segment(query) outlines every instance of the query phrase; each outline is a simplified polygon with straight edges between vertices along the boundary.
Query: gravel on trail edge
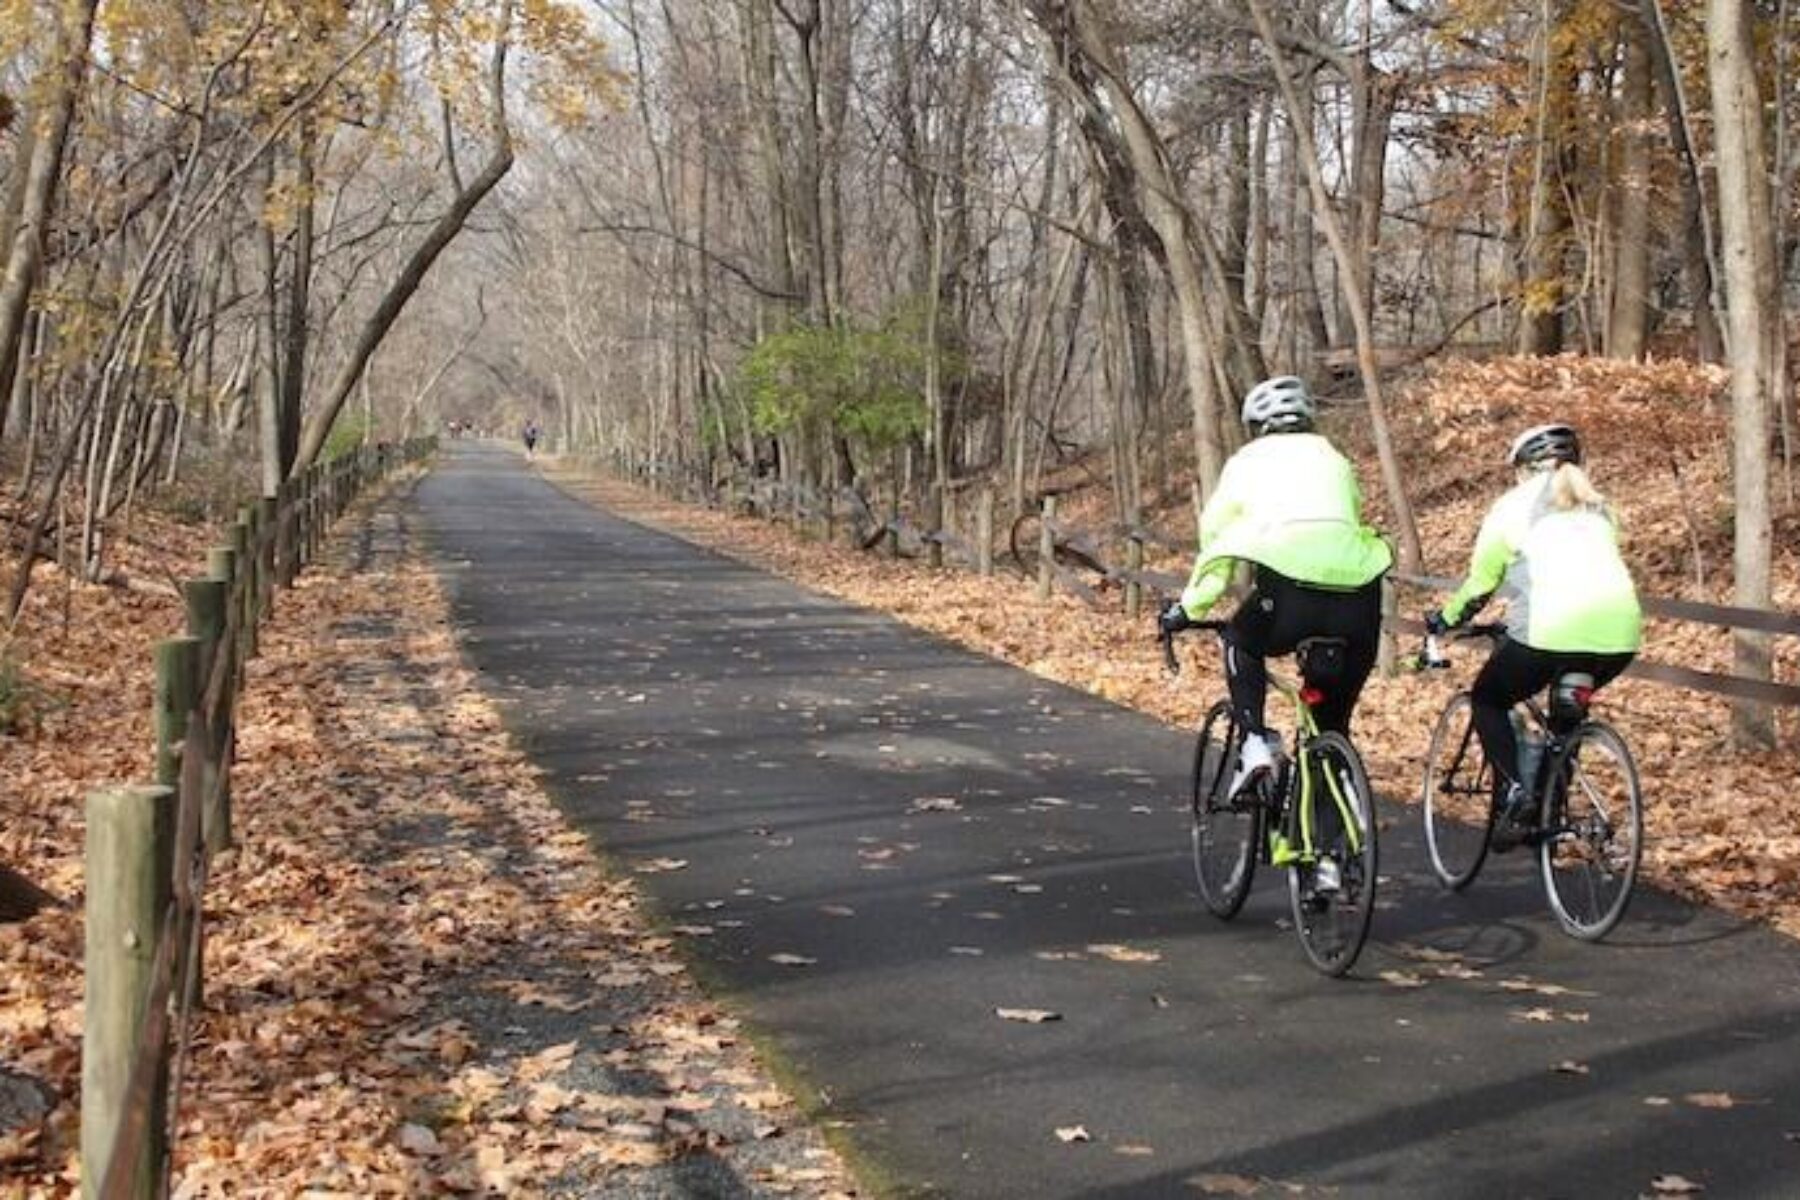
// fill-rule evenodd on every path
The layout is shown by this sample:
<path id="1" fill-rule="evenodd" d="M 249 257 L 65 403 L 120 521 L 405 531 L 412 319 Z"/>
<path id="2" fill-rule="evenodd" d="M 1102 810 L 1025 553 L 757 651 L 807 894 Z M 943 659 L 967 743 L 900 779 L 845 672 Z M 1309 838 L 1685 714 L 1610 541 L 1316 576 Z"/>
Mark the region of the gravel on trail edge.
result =
<path id="1" fill-rule="evenodd" d="M 241 842 L 216 881 L 229 888 L 260 878 L 289 891 L 224 920 L 208 950 L 208 1007 L 184 1099 L 176 1196 L 493 1194 L 568 1197 L 855 1197 L 859 1184 L 758 1059 L 732 1015 L 707 999 L 677 952 L 677 933 L 654 929 L 635 882 L 611 870 L 554 807 L 462 659 L 439 582 L 418 553 L 399 504 L 375 506 L 294 593 L 284 594 L 252 688 L 264 693 L 245 728 Z M 280 871 L 303 858 L 324 901 L 314 912 Z M 285 786 L 278 813 L 254 815 Z"/>

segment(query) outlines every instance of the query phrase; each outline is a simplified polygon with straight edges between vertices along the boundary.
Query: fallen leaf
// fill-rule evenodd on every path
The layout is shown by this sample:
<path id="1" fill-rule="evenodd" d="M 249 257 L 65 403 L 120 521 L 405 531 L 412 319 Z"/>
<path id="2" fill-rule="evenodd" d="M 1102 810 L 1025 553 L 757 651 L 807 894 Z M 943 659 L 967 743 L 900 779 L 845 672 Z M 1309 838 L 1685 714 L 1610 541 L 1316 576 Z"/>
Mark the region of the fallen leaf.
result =
<path id="1" fill-rule="evenodd" d="M 400 1146 L 409 1153 L 423 1157 L 439 1155 L 443 1152 L 443 1148 L 434 1132 L 427 1127 L 412 1123 L 405 1123 L 399 1128 L 398 1139 Z"/>
<path id="2" fill-rule="evenodd" d="M 911 811 L 918 812 L 945 812 L 956 811 L 961 808 L 960 801 L 952 797 L 923 797 L 913 801 L 910 807 Z"/>
<path id="3" fill-rule="evenodd" d="M 779 965 L 790 966 L 808 966 L 816 964 L 818 959 L 797 954 L 785 952 L 780 952 L 768 956 L 768 961 Z"/>
<path id="4" fill-rule="evenodd" d="M 1118 963 L 1142 964 L 1159 962 L 1162 958 L 1160 952 L 1137 949 L 1118 944 L 1091 944 L 1086 947 L 1088 952 Z"/>
<path id="5" fill-rule="evenodd" d="M 1061 1014 L 1055 1011 L 1029 1008 L 1017 1008 L 999 1007 L 994 1010 L 996 1015 L 1004 1020 L 1026 1023 L 1037 1024 L 1061 1020 Z"/>
<path id="6" fill-rule="evenodd" d="M 1152 1146 L 1139 1143 L 1119 1143 L 1113 1147 L 1114 1153 L 1128 1157 L 1146 1157 L 1153 1156 L 1155 1152 Z"/>
<path id="7" fill-rule="evenodd" d="M 1260 1181 L 1245 1176 L 1230 1174 L 1209 1173 L 1191 1177 L 1185 1182 L 1199 1190 L 1201 1194 L 1211 1196 L 1253 1196 L 1261 1191 Z"/>
<path id="8" fill-rule="evenodd" d="M 1055 1131 L 1055 1136 L 1064 1143 L 1088 1142 L 1092 1139 L 1084 1126 L 1077 1125 L 1065 1127 L 1058 1127 Z"/>
<path id="9" fill-rule="evenodd" d="M 1541 1007 L 1525 1010 L 1511 1010 L 1510 1015 L 1516 1019 L 1529 1022 L 1546 1023 L 1553 1022 L 1555 1018 L 1554 1012 L 1548 1008 Z"/>
<path id="10" fill-rule="evenodd" d="M 1728 1092 L 1695 1092 L 1686 1094 L 1683 1098 L 1688 1104 L 1706 1109 L 1729 1110 L 1746 1102 Z"/>
<path id="11" fill-rule="evenodd" d="M 1587 1064 L 1569 1060 L 1565 1060 L 1558 1063 L 1552 1068 L 1555 1073 L 1582 1076 L 1590 1075 L 1590 1069 Z"/>
<path id="12" fill-rule="evenodd" d="M 1417 973 L 1397 970 L 1383 970 L 1379 975 L 1380 979 L 1392 986 L 1405 989 L 1421 988 L 1427 986 L 1428 981 Z"/>
<path id="13" fill-rule="evenodd" d="M 1568 996 L 1593 997 L 1596 993 L 1572 989 L 1562 985 L 1542 983 L 1520 977 L 1500 981 L 1498 985 L 1501 990 L 1516 992 L 1528 992 L 1549 997 Z"/>
<path id="14" fill-rule="evenodd" d="M 1703 1185 L 1678 1174 L 1660 1174 L 1651 1180 L 1652 1193 L 1659 1196 L 1686 1195 L 1695 1195 L 1705 1190 Z"/>

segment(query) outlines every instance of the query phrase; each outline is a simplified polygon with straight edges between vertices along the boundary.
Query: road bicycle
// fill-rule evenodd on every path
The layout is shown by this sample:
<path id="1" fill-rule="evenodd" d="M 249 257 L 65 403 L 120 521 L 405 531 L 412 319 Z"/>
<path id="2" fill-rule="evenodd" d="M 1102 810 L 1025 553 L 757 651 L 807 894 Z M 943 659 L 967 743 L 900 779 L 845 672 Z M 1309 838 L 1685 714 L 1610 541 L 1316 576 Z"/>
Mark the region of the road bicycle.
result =
<path id="1" fill-rule="evenodd" d="M 1246 901 L 1259 863 L 1286 870 L 1294 929 L 1309 962 L 1325 975 L 1342 976 L 1353 966 L 1369 934 L 1378 878 L 1378 838 L 1371 790 L 1360 754 L 1343 734 L 1319 730 L 1311 710 L 1332 683 L 1345 651 L 1343 639 L 1313 638 L 1298 645 L 1299 679 L 1270 675 L 1271 686 L 1295 709 L 1291 750 L 1278 755 L 1275 765 L 1236 795 L 1227 794 L 1245 733 L 1228 700 L 1219 700 L 1208 710 L 1197 737 L 1190 788 L 1192 854 L 1199 892 L 1207 908 L 1221 920 L 1235 917 Z M 1181 670 L 1170 633 L 1162 634 L 1165 662 L 1173 674 Z M 1205 620 L 1189 627 L 1218 632 L 1226 622 Z"/>
<path id="2" fill-rule="evenodd" d="M 1514 773 L 1536 801 L 1537 818 L 1524 832 L 1523 843 L 1535 849 L 1549 906 L 1563 929 L 1578 940 L 1599 940 L 1617 925 L 1628 905 L 1641 860 L 1644 826 L 1639 776 L 1628 744 L 1617 730 L 1590 715 L 1593 676 L 1569 672 L 1553 683 L 1543 698 L 1529 698 L 1514 709 L 1515 728 L 1520 730 L 1521 761 Z M 1422 809 L 1430 865 L 1441 885 L 1461 892 L 1476 878 L 1492 845 L 1498 815 L 1493 772 L 1473 728 L 1471 696 L 1465 688 L 1448 700 L 1433 729 L 1422 782 Z M 1498 642 L 1506 633 L 1503 623 L 1470 625 L 1447 635 L 1454 640 L 1487 639 Z M 1441 669 L 1450 665 L 1438 637 L 1428 637 L 1414 669 Z"/>

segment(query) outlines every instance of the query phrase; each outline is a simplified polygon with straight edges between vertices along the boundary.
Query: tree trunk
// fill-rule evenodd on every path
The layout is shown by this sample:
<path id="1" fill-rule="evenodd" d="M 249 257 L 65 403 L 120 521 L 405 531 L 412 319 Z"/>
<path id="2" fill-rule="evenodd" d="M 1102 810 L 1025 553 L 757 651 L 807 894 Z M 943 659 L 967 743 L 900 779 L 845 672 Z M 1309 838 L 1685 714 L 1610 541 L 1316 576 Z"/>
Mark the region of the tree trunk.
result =
<path id="1" fill-rule="evenodd" d="M 1698 357 L 1706 363 L 1723 362 L 1724 344 L 1717 291 L 1720 282 L 1702 167 L 1693 137 L 1684 87 L 1662 14 L 1660 0 L 1640 0 L 1639 15 L 1647 35 L 1646 43 L 1652 55 L 1656 85 L 1663 98 L 1672 141 L 1683 169 L 1682 210 L 1683 266 Z"/>
<path id="2" fill-rule="evenodd" d="M 1572 115 L 1577 66 L 1561 32 L 1570 15 L 1570 0 L 1559 0 L 1552 15 L 1546 4 L 1546 21 L 1539 36 L 1537 122 L 1528 217 L 1521 263 L 1520 323 L 1517 353 L 1524 355 L 1554 355 L 1564 348 L 1565 260 L 1571 221 L 1564 187 L 1572 149 Z"/>
<path id="3" fill-rule="evenodd" d="M 45 126 L 33 142 L 29 163 L 23 167 L 26 174 L 23 200 L 6 259 L 5 279 L 0 282 L 0 380 L 11 381 L 17 367 L 26 315 L 42 261 L 46 228 L 51 216 L 75 109 L 82 88 L 97 0 L 76 0 L 57 7 L 62 16 L 54 61 L 59 63 L 57 80 L 47 106 Z"/>
<path id="4" fill-rule="evenodd" d="M 295 154 L 297 203 L 296 222 L 285 309 L 275 448 L 278 456 L 278 478 L 284 478 L 293 465 L 298 448 L 308 358 L 310 287 L 313 272 L 315 237 L 314 201 L 316 134 L 311 118 L 300 123 Z"/>
<path id="5" fill-rule="evenodd" d="M 1423 567 L 1422 551 L 1416 522 L 1387 423 L 1386 406 L 1374 352 L 1372 322 L 1368 299 L 1355 269 L 1353 253 L 1333 211 L 1312 133 L 1313 114 L 1310 107 L 1303 108 L 1285 63 L 1277 36 L 1263 0 L 1247 0 L 1261 37 L 1296 136 L 1296 145 L 1309 181 L 1315 211 L 1337 263 L 1356 333 L 1358 363 L 1364 386 L 1384 484 L 1398 530 L 1400 569 L 1415 573 Z"/>
<path id="6" fill-rule="evenodd" d="M 1749 11 L 1743 0 L 1707 0 L 1707 33 L 1719 187 L 1721 242 L 1729 331 L 1728 350 L 1732 374 L 1735 603 L 1743 607 L 1768 608 L 1772 603 L 1769 439 L 1775 405 L 1785 382 L 1781 300 L 1762 113 Z M 1766 749 L 1774 744 L 1774 717 L 1768 705 L 1736 700 L 1733 709 L 1733 731 L 1740 745 Z M 1767 634 L 1736 633 L 1734 663 L 1740 675 L 1766 680 L 1772 677 L 1771 640 Z"/>
<path id="7" fill-rule="evenodd" d="M 474 209 L 508 172 L 515 160 L 505 100 L 505 65 L 511 34 L 512 3 L 508 0 L 503 7 L 489 74 L 489 93 L 496 144 L 481 172 L 464 187 L 408 259 L 362 328 L 348 358 L 306 428 L 289 475 L 296 478 L 318 458 L 338 414 L 358 382 L 369 361 L 440 254 L 460 232 Z"/>
<path id="8" fill-rule="evenodd" d="M 1650 119 L 1652 94 L 1651 57 L 1642 25 L 1628 18 L 1620 22 L 1625 46 L 1624 72 L 1621 86 L 1620 159 L 1614 228 L 1613 276 L 1606 336 L 1606 354 L 1616 359 L 1640 359 L 1645 353 L 1648 330 L 1650 279 L 1651 148 L 1647 129 Z"/>

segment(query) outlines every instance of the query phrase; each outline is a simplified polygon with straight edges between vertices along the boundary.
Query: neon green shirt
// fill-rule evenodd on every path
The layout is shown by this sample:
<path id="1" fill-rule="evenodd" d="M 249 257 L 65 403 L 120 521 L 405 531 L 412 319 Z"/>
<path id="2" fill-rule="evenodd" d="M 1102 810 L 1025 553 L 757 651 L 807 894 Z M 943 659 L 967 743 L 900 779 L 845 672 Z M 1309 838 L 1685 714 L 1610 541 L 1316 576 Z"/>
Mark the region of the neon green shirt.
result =
<path id="1" fill-rule="evenodd" d="M 1361 493 L 1351 463 L 1323 436 L 1311 433 L 1268 434 L 1245 445 L 1228 460 L 1199 520 L 1199 554 L 1180 602 L 1191 618 L 1200 620 L 1226 590 L 1235 561 L 1261 564 L 1298 582 L 1329 588 L 1355 589 L 1377 579 L 1392 566 L 1392 552 L 1375 531 L 1361 522 Z"/>
<path id="2" fill-rule="evenodd" d="M 1442 614 L 1453 624 L 1463 620 L 1474 601 L 1500 590 L 1508 598 L 1507 636 L 1536 650 L 1602 653 L 1635 652 L 1641 641 L 1641 611 L 1635 587 L 1621 556 L 1613 516 L 1601 506 L 1556 510 L 1549 503 L 1550 474 L 1535 475 L 1499 497 L 1480 526 L 1466 581 L 1445 606 Z"/>

